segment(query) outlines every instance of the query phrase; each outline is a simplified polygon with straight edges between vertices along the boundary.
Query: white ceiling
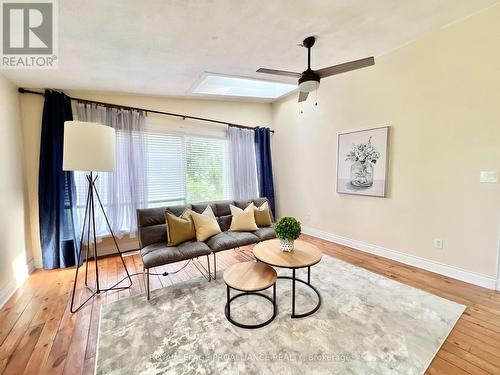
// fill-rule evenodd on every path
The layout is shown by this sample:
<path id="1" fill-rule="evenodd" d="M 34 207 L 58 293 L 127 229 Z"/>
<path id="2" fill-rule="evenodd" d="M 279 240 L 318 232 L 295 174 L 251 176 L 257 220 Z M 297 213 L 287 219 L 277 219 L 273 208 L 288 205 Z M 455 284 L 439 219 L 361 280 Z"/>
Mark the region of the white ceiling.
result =
<path id="1" fill-rule="evenodd" d="M 372 55 L 376 57 L 391 51 L 434 30 L 489 6 L 498 0 L 424 0 L 412 1 L 390 0 L 201 0 L 135 0 L 106 1 L 100 0 L 59 0 L 59 68 L 55 70 L 6 70 L 1 72 L 19 86 L 34 88 L 82 89 L 157 95 L 180 96 L 198 96 L 190 93 L 204 72 L 211 72 L 268 79 L 273 76 L 256 73 L 256 69 L 263 67 L 302 72 L 306 66 L 306 51 L 296 46 L 305 36 L 318 35 L 318 40 L 312 51 L 312 68 L 319 68 Z M 290 83 L 288 78 L 273 78 Z"/>

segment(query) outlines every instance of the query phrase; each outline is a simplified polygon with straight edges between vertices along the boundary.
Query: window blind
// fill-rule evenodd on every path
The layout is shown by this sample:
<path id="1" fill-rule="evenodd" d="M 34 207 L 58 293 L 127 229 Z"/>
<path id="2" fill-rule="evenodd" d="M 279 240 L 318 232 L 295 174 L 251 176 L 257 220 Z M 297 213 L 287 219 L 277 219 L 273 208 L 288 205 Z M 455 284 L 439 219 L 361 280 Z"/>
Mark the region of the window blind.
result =
<path id="1" fill-rule="evenodd" d="M 230 196 L 228 146 L 226 138 L 214 138 L 200 135 L 186 134 L 173 131 L 167 127 L 154 124 L 148 124 L 147 131 L 149 207 L 155 207 L 204 201 L 226 199 Z"/>
<path id="2" fill-rule="evenodd" d="M 157 128 L 150 127 L 147 132 L 148 175 L 148 191 L 149 207 L 155 207 L 178 203 L 183 204 L 186 200 L 187 192 L 186 194 L 185 152 L 184 139 L 182 135 L 170 134 Z"/>
<path id="3" fill-rule="evenodd" d="M 227 199 L 229 195 L 228 156 L 227 143 L 226 139 L 211 138 L 191 136 L 185 136 L 186 163 L 187 187 L 187 199 L 188 203 L 212 200 L 218 200 Z"/>

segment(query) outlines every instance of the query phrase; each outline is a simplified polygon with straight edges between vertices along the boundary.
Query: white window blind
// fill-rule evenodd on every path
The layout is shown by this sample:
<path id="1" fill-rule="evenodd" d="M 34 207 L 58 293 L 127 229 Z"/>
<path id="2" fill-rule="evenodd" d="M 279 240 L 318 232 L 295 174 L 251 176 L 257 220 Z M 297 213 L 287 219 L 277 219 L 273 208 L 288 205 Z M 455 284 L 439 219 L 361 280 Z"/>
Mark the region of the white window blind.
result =
<path id="1" fill-rule="evenodd" d="M 168 205 L 190 203 L 211 200 L 228 199 L 231 190 L 229 185 L 228 147 L 226 138 L 215 138 L 198 135 L 177 133 L 163 126 L 149 124 L 147 130 L 149 207 L 156 207 Z"/>
<path id="2" fill-rule="evenodd" d="M 189 136 L 185 136 L 186 164 L 187 186 L 187 199 L 188 203 L 212 200 L 220 200 L 228 198 L 229 194 L 228 157 L 227 140 L 223 139 Z"/>
<path id="3" fill-rule="evenodd" d="M 172 204 L 178 202 L 183 204 L 186 200 L 186 184 L 184 140 L 182 135 L 170 134 L 158 129 L 148 129 L 147 135 L 148 175 L 148 202 L 150 207 L 162 206 Z"/>

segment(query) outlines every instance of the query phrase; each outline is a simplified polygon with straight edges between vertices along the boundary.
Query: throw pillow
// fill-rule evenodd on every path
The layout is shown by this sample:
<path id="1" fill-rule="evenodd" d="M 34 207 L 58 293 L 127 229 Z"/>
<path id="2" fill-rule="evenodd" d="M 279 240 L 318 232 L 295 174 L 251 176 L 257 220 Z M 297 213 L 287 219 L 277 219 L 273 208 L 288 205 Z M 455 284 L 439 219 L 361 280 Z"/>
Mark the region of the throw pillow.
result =
<path id="1" fill-rule="evenodd" d="M 196 238 L 195 228 L 191 216 L 192 210 L 186 208 L 180 217 L 168 211 L 165 212 L 165 215 L 168 241 L 167 246 L 176 246 L 182 243 Z"/>
<path id="2" fill-rule="evenodd" d="M 268 227 L 272 225 L 272 221 L 268 202 L 266 201 L 259 207 L 255 207 L 254 211 L 255 221 L 258 227 Z"/>
<path id="3" fill-rule="evenodd" d="M 191 217 L 194 223 L 196 233 L 196 237 L 197 241 L 204 241 L 209 238 L 221 232 L 221 230 L 216 218 L 210 206 L 207 207 L 202 214 L 197 213 L 193 211 L 191 214 Z"/>
<path id="4" fill-rule="evenodd" d="M 230 227 L 229 231 L 253 231 L 258 230 L 255 220 L 254 211 L 254 205 L 252 201 L 244 210 L 233 205 L 230 205 L 231 215 L 232 213 L 232 218 Z"/>

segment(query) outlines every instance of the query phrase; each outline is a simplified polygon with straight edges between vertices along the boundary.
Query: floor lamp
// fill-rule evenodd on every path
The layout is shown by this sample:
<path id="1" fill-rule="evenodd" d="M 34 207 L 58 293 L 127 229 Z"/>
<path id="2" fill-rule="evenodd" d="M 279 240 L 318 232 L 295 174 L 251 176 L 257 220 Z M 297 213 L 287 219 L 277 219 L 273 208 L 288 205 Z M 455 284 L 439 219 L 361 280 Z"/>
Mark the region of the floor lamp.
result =
<path id="1" fill-rule="evenodd" d="M 79 248 L 77 250 L 77 261 L 70 308 L 72 314 L 78 311 L 96 295 L 106 291 L 129 289 L 132 285 L 132 281 L 116 239 L 105 211 L 96 186 L 96 181 L 98 177 L 94 172 L 113 172 L 115 168 L 115 147 L 116 139 L 115 130 L 111 127 L 95 123 L 72 121 L 66 121 L 64 127 L 63 170 L 68 171 L 87 171 L 88 186 L 85 210 Z M 102 213 L 127 275 L 124 279 L 109 287 L 103 288 L 100 284 L 99 279 L 98 256 L 96 229 L 96 206 Z M 85 268 L 85 286 L 92 293 L 89 297 L 75 308 L 75 294 L 82 257 L 82 249 L 85 238 L 87 246 Z M 95 287 L 90 286 L 88 282 L 88 275 L 89 255 L 93 256 L 95 264 Z M 121 282 L 128 279 L 128 286 L 118 286 Z"/>

